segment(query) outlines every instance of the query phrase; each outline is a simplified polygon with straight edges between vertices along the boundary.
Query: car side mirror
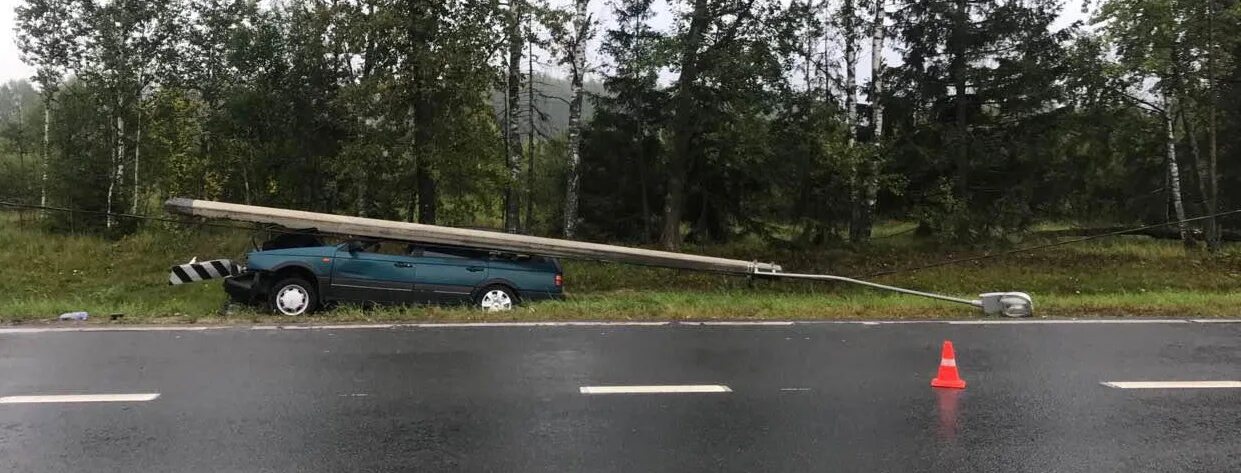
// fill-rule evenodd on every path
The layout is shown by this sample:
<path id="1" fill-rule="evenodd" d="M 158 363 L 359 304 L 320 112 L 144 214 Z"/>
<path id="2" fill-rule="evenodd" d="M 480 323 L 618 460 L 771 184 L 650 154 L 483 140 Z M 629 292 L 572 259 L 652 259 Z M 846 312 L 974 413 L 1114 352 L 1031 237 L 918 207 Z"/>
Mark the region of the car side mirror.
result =
<path id="1" fill-rule="evenodd" d="M 347 250 L 351 253 L 355 253 L 363 250 L 364 246 L 361 241 L 354 240 L 350 240 L 346 246 Z"/>

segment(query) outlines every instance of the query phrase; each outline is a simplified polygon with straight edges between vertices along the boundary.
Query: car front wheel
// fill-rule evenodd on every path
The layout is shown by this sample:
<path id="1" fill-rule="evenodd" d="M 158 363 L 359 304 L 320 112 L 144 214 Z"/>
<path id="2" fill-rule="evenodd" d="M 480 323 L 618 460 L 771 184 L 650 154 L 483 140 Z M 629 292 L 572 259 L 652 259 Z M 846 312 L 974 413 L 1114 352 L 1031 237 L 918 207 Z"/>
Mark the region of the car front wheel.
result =
<path id="1" fill-rule="evenodd" d="M 278 314 L 294 316 L 308 314 L 316 309 L 317 295 L 313 286 L 308 282 L 299 278 L 287 278 L 279 281 L 273 285 L 268 295 L 268 305 L 272 311 Z"/>
<path id="2" fill-rule="evenodd" d="M 511 289 L 504 286 L 488 286 L 480 292 L 476 302 L 478 307 L 485 311 L 504 311 L 511 310 L 517 303 L 517 298 Z"/>

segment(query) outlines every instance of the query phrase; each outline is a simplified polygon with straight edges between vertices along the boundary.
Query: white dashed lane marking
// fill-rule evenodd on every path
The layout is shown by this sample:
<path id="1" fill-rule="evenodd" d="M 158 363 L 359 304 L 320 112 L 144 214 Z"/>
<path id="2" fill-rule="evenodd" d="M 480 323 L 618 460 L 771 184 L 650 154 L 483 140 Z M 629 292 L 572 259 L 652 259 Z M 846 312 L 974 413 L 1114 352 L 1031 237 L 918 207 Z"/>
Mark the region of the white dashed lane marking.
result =
<path id="1" fill-rule="evenodd" d="M 1228 380 L 1226 381 L 1117 381 L 1101 382 L 1105 386 L 1121 389 L 1232 389 L 1241 388 L 1241 381 L 1236 381 Z"/>
<path id="2" fill-rule="evenodd" d="M 657 394 L 680 393 L 722 393 L 733 392 L 728 386 L 720 385 L 622 385 L 618 386 L 580 386 L 580 394 Z"/>
<path id="3" fill-rule="evenodd" d="M 101 402 L 140 402 L 151 401 L 159 397 L 160 393 L 137 393 L 133 394 L 86 394 L 64 395 L 24 395 L 0 397 L 0 404 L 25 404 L 48 403 L 78 403 Z"/>

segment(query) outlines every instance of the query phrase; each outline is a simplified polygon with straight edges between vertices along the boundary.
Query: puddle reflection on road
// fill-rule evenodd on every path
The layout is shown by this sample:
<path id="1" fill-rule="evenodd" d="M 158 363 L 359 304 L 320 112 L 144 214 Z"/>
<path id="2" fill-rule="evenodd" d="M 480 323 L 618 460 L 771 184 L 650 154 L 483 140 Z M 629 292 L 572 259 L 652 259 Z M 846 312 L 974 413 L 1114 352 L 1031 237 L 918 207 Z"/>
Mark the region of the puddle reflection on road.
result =
<path id="1" fill-rule="evenodd" d="M 939 440 L 950 442 L 954 442 L 959 428 L 958 411 L 958 402 L 961 395 L 962 391 L 958 389 L 932 388 L 937 398 L 938 422 L 936 431 L 936 435 Z"/>

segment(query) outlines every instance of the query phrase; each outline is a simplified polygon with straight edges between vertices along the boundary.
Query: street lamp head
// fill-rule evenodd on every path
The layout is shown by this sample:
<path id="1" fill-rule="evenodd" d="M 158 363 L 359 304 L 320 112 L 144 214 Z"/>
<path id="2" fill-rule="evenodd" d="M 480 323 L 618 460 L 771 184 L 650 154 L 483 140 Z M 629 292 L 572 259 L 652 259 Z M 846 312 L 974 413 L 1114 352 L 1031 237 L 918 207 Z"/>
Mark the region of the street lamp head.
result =
<path id="1" fill-rule="evenodd" d="M 1028 294 L 1021 292 L 996 292 L 992 293 L 985 293 L 980 295 L 981 306 L 985 315 L 1002 315 L 1008 317 L 1015 318 L 1030 317 L 1033 313 L 1033 304 L 1032 299 Z"/>

